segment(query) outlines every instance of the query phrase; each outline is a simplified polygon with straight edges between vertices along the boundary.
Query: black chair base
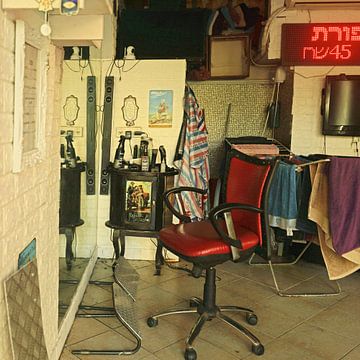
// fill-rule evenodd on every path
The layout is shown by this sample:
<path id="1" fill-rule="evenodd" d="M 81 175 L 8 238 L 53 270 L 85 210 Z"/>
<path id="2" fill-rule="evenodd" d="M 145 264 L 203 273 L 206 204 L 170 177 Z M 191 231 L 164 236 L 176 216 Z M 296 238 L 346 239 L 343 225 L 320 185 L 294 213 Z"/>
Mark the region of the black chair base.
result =
<path id="1" fill-rule="evenodd" d="M 189 335 L 186 340 L 186 347 L 184 356 L 185 360 L 195 360 L 197 356 L 196 352 L 192 345 L 205 323 L 213 318 L 217 318 L 236 329 L 252 343 L 252 352 L 257 355 L 262 355 L 264 352 L 264 348 L 259 339 L 255 336 L 246 328 L 223 313 L 228 312 L 241 312 L 246 314 L 246 320 L 249 325 L 257 325 L 257 316 L 251 309 L 235 306 L 218 306 L 215 304 L 216 286 L 216 272 L 215 268 L 206 269 L 206 278 L 204 288 L 203 300 L 197 297 L 192 297 L 190 300 L 190 308 L 174 309 L 170 310 L 153 315 L 146 320 L 149 327 L 155 327 L 158 323 L 158 318 L 169 315 L 192 313 L 198 313 L 199 317 L 192 328 Z"/>

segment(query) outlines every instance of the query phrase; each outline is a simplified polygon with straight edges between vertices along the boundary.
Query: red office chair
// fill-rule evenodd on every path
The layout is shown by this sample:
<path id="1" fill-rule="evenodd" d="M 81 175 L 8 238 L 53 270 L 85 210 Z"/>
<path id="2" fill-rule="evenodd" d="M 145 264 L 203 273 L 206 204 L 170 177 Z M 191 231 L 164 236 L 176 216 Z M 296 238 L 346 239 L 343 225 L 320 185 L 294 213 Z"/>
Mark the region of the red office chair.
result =
<path id="1" fill-rule="evenodd" d="M 231 150 L 228 154 L 225 169 L 225 178 L 222 196 L 225 202 L 211 210 L 208 219 L 197 222 L 186 222 L 186 217 L 182 217 L 173 207 L 169 209 L 180 218 L 181 223 L 167 226 L 160 231 L 159 238 L 159 246 L 167 249 L 182 259 L 193 264 L 194 268 L 206 270 L 203 299 L 193 296 L 190 300 L 190 307 L 185 309 L 171 310 L 153 315 L 147 319 L 148 326 L 153 327 L 157 325 L 159 317 L 173 314 L 198 313 L 199 317 L 192 329 L 186 341 L 185 360 L 195 360 L 197 355 L 192 345 L 206 321 L 216 317 L 238 330 L 252 342 L 252 352 L 257 355 L 263 355 L 264 347 L 258 339 L 244 327 L 223 313 L 228 312 L 242 312 L 246 314 L 246 321 L 251 325 L 256 325 L 257 317 L 251 309 L 234 306 L 217 306 L 216 301 L 216 266 L 230 260 L 237 262 L 247 258 L 254 252 L 255 248 L 263 246 L 263 229 L 268 229 L 267 223 L 266 198 L 268 189 L 276 163 L 271 160 L 263 160 L 248 156 L 235 150 Z M 169 196 L 179 192 L 176 190 L 170 190 L 164 194 L 166 205 L 170 204 Z M 194 272 L 199 275 L 198 271 Z"/>

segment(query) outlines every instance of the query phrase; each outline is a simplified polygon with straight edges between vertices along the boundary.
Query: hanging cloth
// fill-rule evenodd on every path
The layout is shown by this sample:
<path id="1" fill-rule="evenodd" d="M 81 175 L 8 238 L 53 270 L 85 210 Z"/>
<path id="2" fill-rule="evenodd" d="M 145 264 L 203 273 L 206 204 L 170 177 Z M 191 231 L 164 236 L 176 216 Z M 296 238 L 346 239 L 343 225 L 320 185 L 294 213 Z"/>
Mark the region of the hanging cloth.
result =
<path id="1" fill-rule="evenodd" d="M 208 189 L 209 178 L 208 145 L 208 135 L 205 123 L 205 119 L 203 109 L 199 107 L 197 100 L 192 90 L 187 86 L 185 90 L 184 113 L 184 123 L 186 123 L 184 147 L 180 164 L 178 165 L 179 173 L 177 180 L 176 186 L 189 186 L 204 189 Z M 207 193 L 202 199 L 202 205 L 199 201 L 198 194 L 190 192 L 185 192 L 183 202 L 184 200 L 185 215 L 189 216 L 192 221 L 203 219 L 209 211 L 209 198 Z"/>

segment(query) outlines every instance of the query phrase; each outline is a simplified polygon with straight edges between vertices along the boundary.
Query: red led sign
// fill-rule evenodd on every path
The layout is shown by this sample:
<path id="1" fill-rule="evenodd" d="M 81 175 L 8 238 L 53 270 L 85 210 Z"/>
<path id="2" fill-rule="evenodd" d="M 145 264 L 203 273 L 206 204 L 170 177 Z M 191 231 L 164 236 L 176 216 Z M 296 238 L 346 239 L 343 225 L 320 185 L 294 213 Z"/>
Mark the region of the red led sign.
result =
<path id="1" fill-rule="evenodd" d="M 305 24 L 282 24 L 281 51 L 281 59 L 282 65 L 316 66 L 317 65 L 337 65 L 341 66 L 352 65 L 360 66 L 360 23 L 309 23 Z"/>

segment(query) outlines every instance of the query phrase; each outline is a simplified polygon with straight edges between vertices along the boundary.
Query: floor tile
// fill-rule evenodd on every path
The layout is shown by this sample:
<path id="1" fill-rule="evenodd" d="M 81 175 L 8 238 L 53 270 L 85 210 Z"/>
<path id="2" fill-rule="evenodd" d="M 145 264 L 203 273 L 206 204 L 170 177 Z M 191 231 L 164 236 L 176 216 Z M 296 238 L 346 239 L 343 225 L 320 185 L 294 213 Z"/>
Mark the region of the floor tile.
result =
<path id="1" fill-rule="evenodd" d="M 360 325 L 359 318 L 359 313 L 352 313 L 341 311 L 335 308 L 331 308 L 327 310 L 322 312 L 307 321 L 313 325 L 345 337 L 356 341 L 360 344 L 360 333 L 359 329 Z"/>
<path id="2" fill-rule="evenodd" d="M 104 302 L 104 301 L 112 299 L 112 292 L 108 289 L 103 289 L 102 287 L 90 284 L 87 288 L 84 295 L 82 302 L 83 305 L 96 305 L 96 304 Z"/>
<path id="3" fill-rule="evenodd" d="M 265 347 L 265 354 L 260 357 L 251 352 L 251 342 L 235 330 L 218 319 L 207 322 L 193 344 L 197 354 L 197 360 L 209 359 L 234 360 L 356 360 L 360 358 L 360 273 L 355 273 L 339 281 L 343 292 L 339 296 L 325 297 L 281 297 L 276 294 L 269 267 L 263 266 L 249 266 L 246 262 L 238 263 L 227 262 L 217 267 L 217 305 L 237 305 L 254 310 L 258 317 L 258 322 L 256 326 L 246 324 L 245 313 L 225 313 L 255 334 Z M 184 359 L 185 340 L 199 315 L 195 313 L 191 314 L 180 314 L 161 317 L 156 327 L 150 328 L 147 324 L 147 317 L 171 308 L 188 307 L 190 296 L 202 297 L 204 278 L 192 278 L 187 272 L 172 268 L 174 266 L 191 269 L 191 265 L 184 262 L 173 264 L 169 267 L 164 265 L 160 276 L 154 276 L 154 261 L 128 260 L 140 275 L 135 302 L 139 329 L 142 337 L 142 348 L 131 357 L 132 359 L 155 360 Z M 119 356 L 97 355 L 71 355 L 71 349 L 104 349 L 123 350 L 135 347 L 135 339 L 116 317 L 109 318 L 76 318 L 68 338 L 60 360 L 108 360 L 119 359 Z M 300 262 L 294 266 L 278 267 L 274 270 L 279 274 L 279 282 L 292 290 L 313 291 L 320 291 L 329 281 L 322 265 Z M 81 304 L 112 307 L 113 303 L 111 286 L 102 286 L 89 284 Z M 113 279 L 111 259 L 98 259 L 91 280 L 109 281 Z M 70 301 L 71 295 L 66 296 L 67 290 L 65 286 L 61 288 L 66 301 Z M 90 310 L 79 310 L 79 313 L 95 313 Z"/>
<path id="4" fill-rule="evenodd" d="M 71 351 L 66 348 L 65 348 L 62 353 L 59 360 L 79 360 L 79 358 L 72 354 Z"/>
<path id="5" fill-rule="evenodd" d="M 340 359 L 342 360 L 356 360 L 360 359 L 360 346 L 357 346 L 356 348 L 352 350 L 347 354 L 345 356 Z"/>
<path id="6" fill-rule="evenodd" d="M 239 357 L 233 355 L 225 351 L 220 347 L 214 345 L 200 338 L 195 340 L 194 344 L 194 348 L 197 354 L 197 360 L 204 360 L 211 359 L 234 360 L 239 359 Z M 162 360 L 184 360 L 185 343 L 185 339 L 173 344 L 156 352 L 155 356 Z"/>
<path id="7" fill-rule="evenodd" d="M 254 354 L 250 354 L 242 359 L 251 360 L 312 360 L 328 360 L 325 358 L 320 357 L 308 351 L 307 350 L 290 343 L 287 340 L 281 339 L 279 340 L 275 340 L 266 345 L 264 354 L 260 357 Z"/>
<path id="8" fill-rule="evenodd" d="M 219 321 L 213 326 L 203 329 L 200 334 L 199 337 L 214 345 L 219 347 L 229 353 L 240 358 L 244 357 L 251 353 L 252 345 L 251 341 L 238 331 L 233 328 L 222 321 Z M 261 332 L 261 326 L 252 326 L 246 323 L 245 319 L 244 321 L 239 321 L 240 325 L 245 327 L 256 337 L 257 337 L 262 344 L 265 345 L 273 339 L 265 334 Z M 227 313 L 226 315 L 232 318 L 231 313 Z"/>
<path id="9" fill-rule="evenodd" d="M 335 360 L 339 359 L 350 351 L 356 344 L 356 342 L 334 333 L 306 323 L 301 325 L 290 331 L 282 337 L 282 339 L 316 356 L 329 360 Z"/>
<path id="10" fill-rule="evenodd" d="M 136 342 L 128 339 L 124 337 L 117 332 L 112 330 L 105 331 L 106 332 L 69 346 L 70 350 L 84 350 L 107 351 L 115 351 L 120 353 L 126 351 L 130 351 L 134 350 L 136 346 Z M 90 360 L 98 360 L 102 359 L 111 360 L 119 360 L 119 355 L 85 355 L 75 354 L 79 359 Z M 142 347 L 138 351 L 131 355 L 131 359 L 139 360 L 151 354 Z"/>
<path id="11" fill-rule="evenodd" d="M 103 333 L 109 330 L 108 327 L 103 324 L 95 319 L 91 318 L 76 318 L 66 342 L 67 345 L 71 345 L 87 339 L 99 334 Z"/>
<path id="12" fill-rule="evenodd" d="M 275 295 L 267 299 L 264 299 L 256 305 L 255 312 L 258 317 L 258 326 L 261 330 L 263 332 L 273 337 L 278 337 L 306 320 L 322 311 L 324 309 L 319 304 L 306 301 L 306 299 L 296 298 L 285 298 Z M 236 318 L 241 315 L 236 315 L 235 318 Z"/>

